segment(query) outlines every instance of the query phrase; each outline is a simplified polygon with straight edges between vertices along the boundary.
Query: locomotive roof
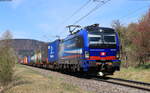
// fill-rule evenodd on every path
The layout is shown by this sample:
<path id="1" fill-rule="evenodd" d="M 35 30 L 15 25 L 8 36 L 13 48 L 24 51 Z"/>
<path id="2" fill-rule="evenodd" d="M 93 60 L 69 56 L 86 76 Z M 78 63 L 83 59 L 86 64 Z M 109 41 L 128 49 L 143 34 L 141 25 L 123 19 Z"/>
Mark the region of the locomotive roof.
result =
<path id="1" fill-rule="evenodd" d="M 115 33 L 115 30 L 113 28 L 103 27 L 86 27 L 84 28 L 83 28 L 79 30 L 78 30 L 72 34 L 69 35 L 65 38 L 62 40 L 67 40 L 71 38 L 73 38 L 77 36 L 80 36 L 78 35 L 85 31 L 91 32 L 94 31 L 102 29 L 104 32 L 105 33 Z"/>
<path id="2" fill-rule="evenodd" d="M 100 30 L 101 29 L 107 31 L 105 30 L 110 30 L 115 32 L 116 31 L 112 28 L 106 27 L 85 27 L 86 30 L 91 31 Z"/>

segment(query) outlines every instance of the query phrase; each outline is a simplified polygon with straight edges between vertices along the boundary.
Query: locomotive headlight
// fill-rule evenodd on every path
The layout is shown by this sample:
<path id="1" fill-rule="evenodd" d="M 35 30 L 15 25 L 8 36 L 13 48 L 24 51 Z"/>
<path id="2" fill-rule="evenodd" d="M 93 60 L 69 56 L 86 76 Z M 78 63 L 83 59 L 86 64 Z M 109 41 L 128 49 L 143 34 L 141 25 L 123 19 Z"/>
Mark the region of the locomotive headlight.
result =
<path id="1" fill-rule="evenodd" d="M 89 58 L 89 52 L 87 51 L 85 51 L 85 58 Z"/>
<path id="2" fill-rule="evenodd" d="M 117 52 L 116 57 L 118 60 L 120 58 L 120 54 L 121 53 Z"/>

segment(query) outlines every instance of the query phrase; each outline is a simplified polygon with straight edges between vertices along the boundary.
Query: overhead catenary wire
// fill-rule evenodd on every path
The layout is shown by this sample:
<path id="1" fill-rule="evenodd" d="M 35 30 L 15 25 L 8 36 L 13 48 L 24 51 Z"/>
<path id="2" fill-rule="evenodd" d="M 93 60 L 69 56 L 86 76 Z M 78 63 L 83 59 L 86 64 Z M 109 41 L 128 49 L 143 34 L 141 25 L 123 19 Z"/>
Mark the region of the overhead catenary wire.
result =
<path id="1" fill-rule="evenodd" d="M 67 18 L 61 23 L 63 24 L 67 21 L 69 20 L 78 13 L 89 4 L 92 0 L 89 0 L 86 2 L 80 7 L 75 11 Z"/>
<path id="2" fill-rule="evenodd" d="M 112 0 L 92 0 L 95 2 L 99 2 L 96 6 L 85 15 L 77 20 L 78 21 L 76 21 L 72 24 L 75 25 L 79 22 L 83 20 L 84 18 L 88 16 L 102 6 L 108 2 Z M 62 33 L 64 31 L 62 30 L 60 33 Z"/>
<path id="3" fill-rule="evenodd" d="M 58 28 L 64 26 L 64 23 L 68 22 L 71 18 L 78 14 L 81 10 L 87 6 L 92 0 L 89 0 L 87 1 L 81 6 L 76 10 L 69 16 L 61 22 L 61 23 L 58 27 Z M 96 2 L 94 0 L 92 1 Z M 62 32 L 63 31 L 59 32 L 62 33 Z M 57 28 L 57 27 L 56 26 L 56 28 Z"/>
<path id="4" fill-rule="evenodd" d="M 85 15 L 83 16 L 73 23 L 73 25 L 75 25 L 81 21 L 92 13 L 98 9 L 102 6 L 106 4 L 108 2 L 112 0 L 102 0 L 104 1 L 99 1 L 101 2 L 97 4 L 99 5 L 95 5 L 97 6 L 95 7 L 91 10 Z"/>

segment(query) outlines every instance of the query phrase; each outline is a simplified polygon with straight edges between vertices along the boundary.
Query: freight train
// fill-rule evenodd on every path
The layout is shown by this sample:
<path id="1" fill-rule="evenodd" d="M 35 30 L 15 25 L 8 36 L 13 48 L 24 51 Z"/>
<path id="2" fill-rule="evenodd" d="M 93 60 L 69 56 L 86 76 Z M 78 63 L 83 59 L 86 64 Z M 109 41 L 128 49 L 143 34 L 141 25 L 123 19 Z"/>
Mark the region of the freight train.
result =
<path id="1" fill-rule="evenodd" d="M 94 74 L 102 76 L 109 75 L 113 75 L 114 72 L 120 70 L 120 66 L 121 62 L 119 58 L 120 47 L 118 34 L 115 30 L 111 28 L 101 27 L 100 28 L 98 24 L 93 24 L 95 25 L 87 26 L 75 32 L 73 32 L 65 38 L 63 39 L 58 39 L 46 45 L 45 49 L 38 52 L 33 56 L 31 57 L 25 57 L 24 62 L 26 64 L 35 66 L 49 68 L 55 70 L 67 71 L 72 72 L 82 72 Z"/>

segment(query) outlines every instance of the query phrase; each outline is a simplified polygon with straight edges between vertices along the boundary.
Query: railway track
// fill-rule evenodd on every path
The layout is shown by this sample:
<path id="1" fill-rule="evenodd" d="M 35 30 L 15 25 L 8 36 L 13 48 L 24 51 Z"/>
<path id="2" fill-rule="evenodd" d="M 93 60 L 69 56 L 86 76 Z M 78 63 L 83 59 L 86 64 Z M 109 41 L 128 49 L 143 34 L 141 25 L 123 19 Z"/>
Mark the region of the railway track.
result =
<path id="1" fill-rule="evenodd" d="M 67 73 L 65 74 L 69 74 L 69 75 L 81 78 L 91 79 L 95 80 L 109 83 L 122 86 L 133 88 L 138 89 L 145 91 L 146 91 L 150 92 L 150 83 L 141 82 L 139 81 L 129 80 L 118 78 L 106 77 L 102 77 L 91 75 L 85 75 L 77 74 Z"/>
<path id="2" fill-rule="evenodd" d="M 103 78 L 97 77 L 92 79 L 96 80 L 109 83 L 123 86 L 128 87 L 134 88 L 146 91 L 149 91 L 150 93 L 150 83 L 141 82 L 137 81 L 129 80 L 117 78 L 107 77 Z"/>
<path id="3" fill-rule="evenodd" d="M 150 92 L 150 83 L 141 82 L 137 81 L 129 80 L 118 78 L 106 77 L 102 77 L 91 75 L 85 75 L 78 73 L 73 73 L 75 74 L 71 73 L 67 72 L 69 73 L 64 73 L 64 72 L 61 74 L 66 74 L 72 76 L 80 78 L 84 78 L 98 81 L 109 83 L 122 86 L 133 88 L 138 89 L 145 91 L 146 91 Z M 46 69 L 44 70 L 48 70 L 50 69 Z"/>

